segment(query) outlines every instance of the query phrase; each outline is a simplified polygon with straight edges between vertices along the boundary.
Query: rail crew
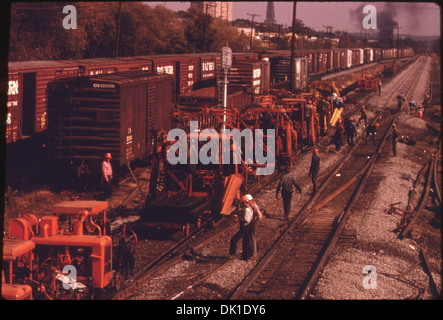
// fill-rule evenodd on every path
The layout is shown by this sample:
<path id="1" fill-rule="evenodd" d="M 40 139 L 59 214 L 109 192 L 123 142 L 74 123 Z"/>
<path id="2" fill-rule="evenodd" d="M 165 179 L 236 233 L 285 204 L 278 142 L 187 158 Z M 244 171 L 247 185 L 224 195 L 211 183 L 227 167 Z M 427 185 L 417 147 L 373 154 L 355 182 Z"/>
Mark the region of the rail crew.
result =
<path id="1" fill-rule="evenodd" d="M 402 90 L 401 92 L 398 96 L 397 94 L 398 108 L 398 112 L 401 112 L 403 101 L 404 103 L 406 99 L 405 98 L 404 93 Z"/>
<path id="2" fill-rule="evenodd" d="M 335 133 L 332 140 L 336 147 L 336 150 L 339 151 L 341 147 L 343 134 L 345 133 L 345 130 L 341 120 L 340 118 L 337 122 L 336 129 Z"/>
<path id="3" fill-rule="evenodd" d="M 104 198 L 107 199 L 111 196 L 112 192 L 113 171 L 112 168 L 110 161 L 111 159 L 111 155 L 110 153 L 106 153 L 104 161 L 102 163 L 102 181 L 104 192 Z"/>
<path id="4" fill-rule="evenodd" d="M 321 102 L 317 105 L 317 110 L 319 114 L 319 121 L 322 135 L 326 135 L 327 133 L 327 123 L 329 122 L 330 118 L 330 105 L 329 101 L 324 98 L 323 98 Z"/>
<path id="5" fill-rule="evenodd" d="M 77 186 L 79 191 L 81 192 L 86 190 L 88 186 L 90 175 L 91 173 L 88 166 L 85 163 L 83 159 L 81 159 L 81 163 L 80 164 L 77 168 L 77 182 L 78 182 Z"/>
<path id="6" fill-rule="evenodd" d="M 252 219 L 250 228 L 246 229 L 251 233 L 248 237 L 250 241 L 251 254 L 251 258 L 256 256 L 257 254 L 256 232 L 256 226 L 261 220 L 263 216 L 257 204 L 253 198 L 250 194 L 248 194 L 244 196 L 244 200 L 246 203 L 246 205 L 250 206 L 253 211 L 253 217 Z"/>
<path id="7" fill-rule="evenodd" d="M 353 117 L 351 115 L 348 120 L 345 128 L 346 132 L 347 142 L 348 145 L 353 146 L 354 144 L 354 138 L 357 134 L 357 131 L 356 124 Z"/>
<path id="8" fill-rule="evenodd" d="M 399 134 L 397 129 L 396 124 L 393 124 L 392 137 L 392 144 L 393 156 L 396 157 L 397 155 L 397 142 Z"/>
<path id="9" fill-rule="evenodd" d="M 305 112 L 305 117 L 307 133 L 307 136 L 310 137 L 312 129 L 311 124 L 312 126 L 313 112 L 314 112 L 313 105 L 311 101 L 312 100 L 308 100 L 306 105 Z M 309 141 L 309 138 L 308 139 Z"/>
<path id="10" fill-rule="evenodd" d="M 367 125 L 367 114 L 364 104 L 361 108 L 360 115 L 360 117 L 358 121 L 357 126 L 359 125 L 362 120 L 364 120 L 364 129 Z"/>
<path id="11" fill-rule="evenodd" d="M 379 124 L 377 123 L 374 124 L 369 126 L 366 132 L 365 144 L 367 144 L 367 139 L 368 141 L 369 136 L 372 136 L 373 143 L 375 146 L 376 142 L 375 135 L 377 130 L 379 126 Z"/>
<path id="12" fill-rule="evenodd" d="M 246 195 L 241 198 L 240 203 L 240 207 L 238 211 L 239 223 L 239 230 L 231 237 L 229 251 L 230 256 L 235 256 L 237 249 L 237 244 L 240 239 L 242 239 L 242 259 L 246 260 L 252 257 L 252 238 L 251 240 L 252 232 L 251 230 L 254 213 L 251 207 L 248 202 L 253 198 L 247 195 Z"/>
<path id="13" fill-rule="evenodd" d="M 313 189 L 312 195 L 316 194 L 317 190 L 317 179 L 320 167 L 320 159 L 318 155 L 319 151 L 318 148 L 314 148 L 311 160 L 311 164 L 310 169 L 308 176 L 312 177 Z"/>
<path id="14" fill-rule="evenodd" d="M 285 220 L 289 220 L 289 214 L 291 209 L 292 191 L 293 185 L 297 189 L 300 194 L 302 193 L 302 189 L 300 187 L 296 182 L 294 176 L 290 175 L 291 169 L 289 165 L 285 169 L 286 173 L 281 177 L 277 186 L 276 193 L 276 199 L 278 198 L 278 194 L 281 189 L 281 195 L 283 200 L 284 212 L 284 216 Z"/>
<path id="15" fill-rule="evenodd" d="M 409 101 L 408 106 L 409 104 L 409 112 L 411 113 L 413 111 L 417 111 L 418 109 L 416 102 L 412 100 L 413 101 Z"/>

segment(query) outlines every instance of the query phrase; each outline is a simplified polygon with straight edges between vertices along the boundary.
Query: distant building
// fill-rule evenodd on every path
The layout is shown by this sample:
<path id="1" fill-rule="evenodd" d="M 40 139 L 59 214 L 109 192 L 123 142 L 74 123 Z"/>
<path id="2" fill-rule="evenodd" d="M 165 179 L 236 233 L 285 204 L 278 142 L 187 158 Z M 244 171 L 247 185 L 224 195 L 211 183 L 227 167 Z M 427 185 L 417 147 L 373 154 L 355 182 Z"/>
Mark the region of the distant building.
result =
<path id="1" fill-rule="evenodd" d="M 206 13 L 214 18 L 220 18 L 232 22 L 233 18 L 233 2 L 219 1 L 192 1 L 190 6 L 199 9 L 204 13 Z"/>

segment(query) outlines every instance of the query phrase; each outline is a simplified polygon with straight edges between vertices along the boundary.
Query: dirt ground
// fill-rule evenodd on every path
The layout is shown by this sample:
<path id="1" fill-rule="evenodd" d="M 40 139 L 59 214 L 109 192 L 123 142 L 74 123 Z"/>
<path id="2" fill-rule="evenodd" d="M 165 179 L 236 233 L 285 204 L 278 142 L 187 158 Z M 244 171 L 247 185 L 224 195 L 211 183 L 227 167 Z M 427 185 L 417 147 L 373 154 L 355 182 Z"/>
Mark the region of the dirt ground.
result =
<path id="1" fill-rule="evenodd" d="M 405 299 L 430 299 L 434 298 L 431 288 L 430 278 L 423 263 L 408 271 L 415 263 L 421 261 L 420 251 L 422 250 L 427 258 L 439 292 L 441 292 L 441 210 L 434 196 L 436 192 L 432 189 L 426 205 L 412 231 L 411 236 L 401 240 L 395 230 L 403 219 L 400 215 L 386 213 L 390 204 L 398 203 L 396 207 L 406 209 L 409 192 L 420 170 L 437 150 L 436 143 L 440 134 L 435 128 L 441 128 L 441 106 L 430 106 L 421 120 L 416 113 L 408 114 L 406 107 L 398 119 L 398 128 L 401 141 L 416 141 L 415 145 L 399 142 L 397 146 L 397 157 L 393 157 L 389 144 L 383 156 L 387 160 L 384 168 L 377 168 L 385 177 L 375 192 L 374 199 L 350 219 L 346 228 L 356 230 L 357 239 L 353 247 L 337 247 L 329 262 L 323 272 L 310 299 L 364 299 L 390 300 Z M 413 95 L 416 101 L 422 101 L 429 84 L 427 77 L 420 80 Z M 375 281 L 373 288 L 365 289 L 364 284 L 370 274 L 363 269 L 373 266 L 372 276 Z M 437 169 L 439 182 L 441 180 L 441 160 L 439 157 Z M 427 76 L 431 66 L 429 59 L 425 69 Z M 420 195 L 423 189 L 422 185 L 417 188 Z M 406 272 L 402 278 L 398 276 Z"/>

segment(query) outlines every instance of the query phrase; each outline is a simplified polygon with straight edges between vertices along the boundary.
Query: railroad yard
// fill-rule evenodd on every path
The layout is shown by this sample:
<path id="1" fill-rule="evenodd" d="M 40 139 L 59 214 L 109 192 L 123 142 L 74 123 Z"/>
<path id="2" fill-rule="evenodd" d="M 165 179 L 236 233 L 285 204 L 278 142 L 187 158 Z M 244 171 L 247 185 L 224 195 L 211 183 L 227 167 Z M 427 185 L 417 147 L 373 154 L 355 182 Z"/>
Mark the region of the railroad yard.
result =
<path id="1" fill-rule="evenodd" d="M 366 127 L 358 124 L 355 146 L 348 145 L 344 139 L 339 151 L 333 143 L 333 124 L 323 135 L 311 136 L 315 143 L 309 143 L 310 136 L 303 142 L 295 142 L 295 160 L 291 164 L 291 172 L 302 189 L 301 195 L 294 192 L 289 220 L 284 220 L 282 199 L 275 196 L 277 184 L 282 170 L 275 170 L 272 175 L 249 180 L 246 174 L 247 190 L 254 198 L 263 214 L 263 218 L 256 226 L 257 256 L 246 260 L 240 258 L 241 248 L 233 258 L 229 254 L 230 239 L 238 230 L 238 219 L 233 201 L 229 214 L 202 219 L 201 226 L 185 223 L 182 229 L 161 226 L 147 228 L 146 206 L 153 174 L 153 165 L 144 161 L 121 177 L 107 203 L 108 228 L 97 226 L 100 235 L 105 232 L 112 237 L 113 250 L 118 249 L 120 239 L 126 239 L 135 260 L 133 275 L 124 275 L 122 269 L 112 283 L 118 283 L 117 288 L 104 290 L 97 298 L 127 300 L 402 300 L 433 300 L 441 294 L 441 156 L 440 62 L 438 57 L 422 54 L 398 62 L 396 73 L 382 75 L 383 88 L 380 94 L 375 91 L 365 93 L 351 85 L 362 75 L 360 70 L 332 76 L 336 87 L 346 91 L 346 100 L 341 112 L 342 120 L 351 116 L 359 120 L 361 106 L 366 106 L 369 123 L 380 123 L 374 145 L 371 139 L 365 141 Z M 37 183 L 35 188 L 5 186 L 4 222 L 5 238 L 9 237 L 9 225 L 25 214 L 33 215 L 39 219 L 51 214 L 54 205 L 67 201 L 103 201 L 101 189 L 53 188 Z M 313 193 L 311 179 L 308 175 L 313 146 L 319 148 L 320 168 L 317 193 Z M 186 178 L 175 178 L 171 167 L 171 176 L 180 188 L 192 195 L 192 183 Z M 409 111 L 408 101 L 422 102 L 427 94 L 431 95 L 424 110 Z M 397 155 L 393 156 L 391 135 L 394 122 L 399 133 Z M 397 112 L 397 95 L 403 90 L 406 98 L 401 112 Z M 52 299 L 51 290 L 58 296 L 60 288 L 46 287 L 46 296 Z M 386 67 L 374 66 L 365 71 L 381 74 Z M 169 205 L 178 210 L 185 197 Z M 271 88 L 266 97 L 279 94 Z M 295 97 L 298 103 L 314 98 L 308 95 L 306 100 Z M 157 193 L 171 184 L 162 186 L 159 181 Z M 259 105 L 264 108 L 269 101 L 263 99 Z M 69 223 L 60 216 L 59 223 Z"/>

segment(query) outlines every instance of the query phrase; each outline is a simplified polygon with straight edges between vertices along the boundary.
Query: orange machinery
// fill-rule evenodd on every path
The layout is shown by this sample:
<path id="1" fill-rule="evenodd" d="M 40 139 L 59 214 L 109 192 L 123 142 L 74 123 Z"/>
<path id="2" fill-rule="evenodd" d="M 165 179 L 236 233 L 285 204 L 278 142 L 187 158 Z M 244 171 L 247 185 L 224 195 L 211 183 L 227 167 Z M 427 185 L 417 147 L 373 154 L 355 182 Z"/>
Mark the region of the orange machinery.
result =
<path id="1" fill-rule="evenodd" d="M 32 287 L 26 283 L 27 279 L 32 279 L 33 253 L 35 246 L 34 242 L 29 240 L 4 239 L 3 244 L 3 267 L 1 297 L 7 300 L 32 300 Z"/>
<path id="2" fill-rule="evenodd" d="M 375 78 L 369 76 L 364 72 L 362 72 L 362 77 L 358 79 L 357 80 L 357 84 L 361 91 L 366 92 L 376 91 L 377 89 L 377 82 Z"/>
<path id="3" fill-rule="evenodd" d="M 39 284 L 39 288 L 44 287 L 44 292 L 49 299 L 68 298 L 85 298 L 97 293 L 101 294 L 108 287 L 116 286 L 118 277 L 112 267 L 112 238 L 106 235 L 105 227 L 106 223 L 106 211 L 109 204 L 105 201 L 64 201 L 52 206 L 52 216 L 43 216 L 37 228 L 34 219 L 26 219 L 26 216 L 12 221 L 9 227 L 9 236 L 15 238 L 23 240 L 31 240 L 35 245 L 35 258 L 36 266 L 34 270 L 35 276 L 33 281 Z M 68 286 L 71 280 L 75 280 L 75 286 Z M 67 227 L 65 221 L 69 220 Z M 63 219 L 67 215 L 68 219 Z"/>

